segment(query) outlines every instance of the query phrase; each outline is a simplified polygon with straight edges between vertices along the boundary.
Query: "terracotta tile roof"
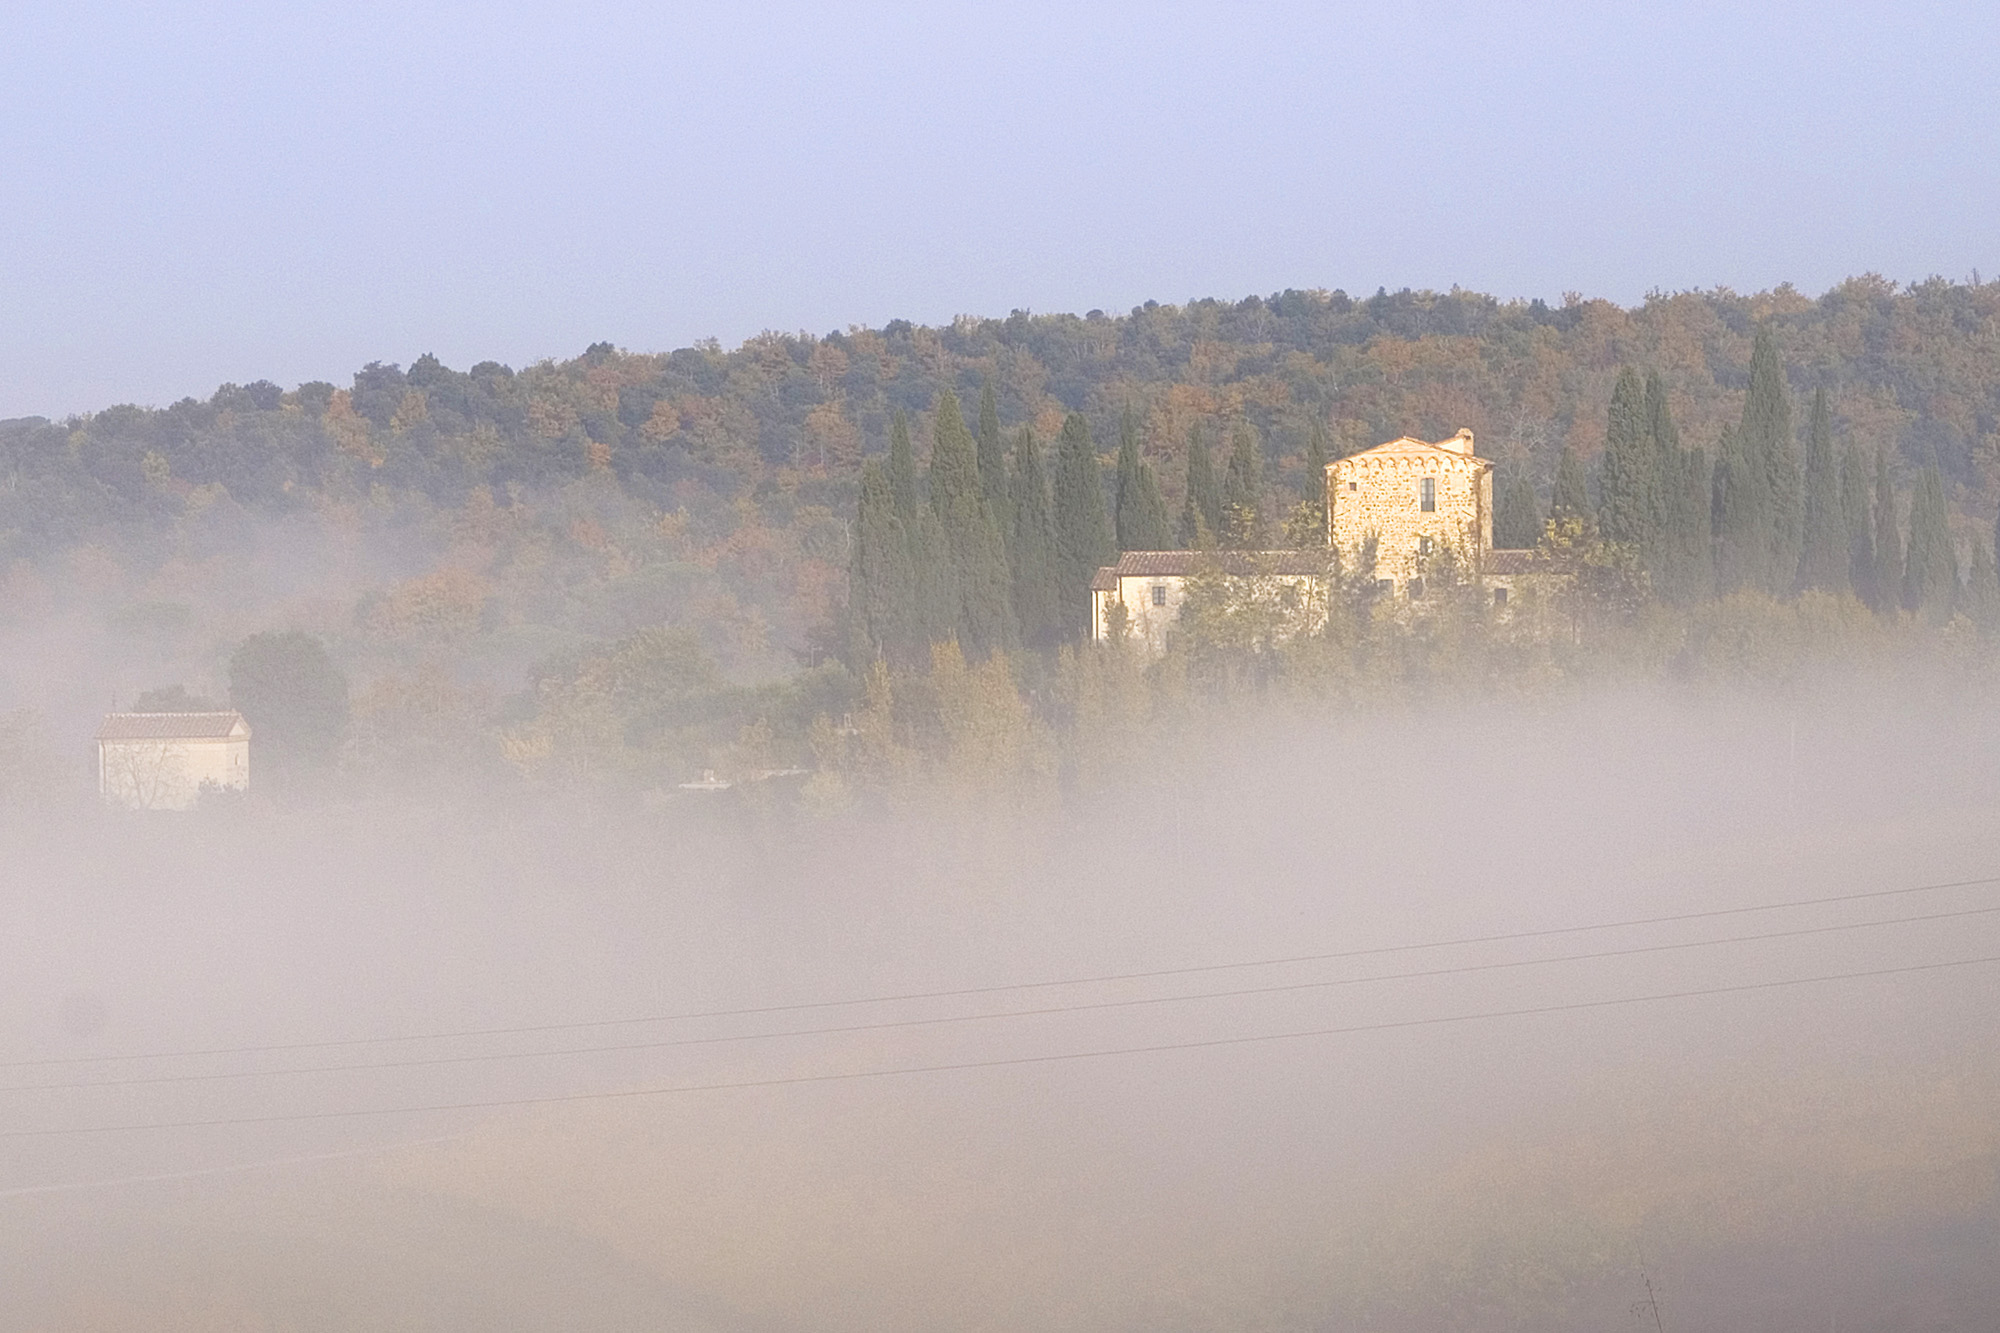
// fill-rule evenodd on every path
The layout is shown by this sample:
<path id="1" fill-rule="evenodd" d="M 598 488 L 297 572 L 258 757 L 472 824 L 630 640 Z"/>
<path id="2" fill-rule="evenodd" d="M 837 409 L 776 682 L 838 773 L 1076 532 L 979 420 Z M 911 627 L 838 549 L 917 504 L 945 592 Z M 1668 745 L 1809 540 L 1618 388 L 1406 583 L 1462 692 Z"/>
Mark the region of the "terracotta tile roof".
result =
<path id="1" fill-rule="evenodd" d="M 1116 565 L 1099 569 L 1098 580 L 1114 580 L 1127 577 L 1178 576 L 1215 572 L 1238 576 L 1261 574 L 1296 576 L 1326 574 L 1330 563 L 1330 553 L 1323 549 L 1298 550 L 1232 551 L 1135 551 L 1122 553 Z M 1102 590 L 1109 590 L 1116 583 L 1106 582 Z M 1093 590 L 1099 590 L 1097 579 L 1093 581 Z"/>
<path id="2" fill-rule="evenodd" d="M 1530 574 L 1536 569 L 1536 554 L 1534 550 L 1494 549 L 1486 552 L 1483 562 L 1483 573 L 1506 576 Z"/>
<path id="3" fill-rule="evenodd" d="M 1097 567 L 1090 585 L 1090 591 L 1095 592 L 1115 591 L 1117 587 L 1117 577 L 1115 567 Z"/>
<path id="4" fill-rule="evenodd" d="M 1350 459 L 1376 455 L 1393 455 L 1406 454 L 1439 455 L 1477 462 L 1490 462 L 1476 456 L 1470 431 L 1462 431 L 1459 435 L 1445 441 L 1431 442 L 1408 436 L 1401 437 L 1359 452 L 1329 464 L 1329 470 Z"/>
<path id="5" fill-rule="evenodd" d="M 242 739 L 250 737 L 250 729 L 240 713 L 235 711 L 152 713 L 113 713 L 106 716 L 96 736 L 97 740 L 155 740 Z"/>

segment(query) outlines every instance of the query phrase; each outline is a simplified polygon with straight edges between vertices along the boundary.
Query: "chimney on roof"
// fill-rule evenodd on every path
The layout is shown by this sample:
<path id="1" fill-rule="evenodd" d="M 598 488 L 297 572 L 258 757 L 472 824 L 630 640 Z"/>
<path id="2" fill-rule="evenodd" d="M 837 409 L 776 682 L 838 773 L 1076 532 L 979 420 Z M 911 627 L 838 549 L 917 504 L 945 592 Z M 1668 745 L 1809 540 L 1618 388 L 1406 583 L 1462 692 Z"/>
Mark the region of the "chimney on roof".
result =
<path id="1" fill-rule="evenodd" d="M 1474 455 L 1474 434 L 1470 429 L 1461 427 L 1454 436 L 1447 440 L 1439 442 L 1439 446 L 1456 453 L 1469 457 Z"/>

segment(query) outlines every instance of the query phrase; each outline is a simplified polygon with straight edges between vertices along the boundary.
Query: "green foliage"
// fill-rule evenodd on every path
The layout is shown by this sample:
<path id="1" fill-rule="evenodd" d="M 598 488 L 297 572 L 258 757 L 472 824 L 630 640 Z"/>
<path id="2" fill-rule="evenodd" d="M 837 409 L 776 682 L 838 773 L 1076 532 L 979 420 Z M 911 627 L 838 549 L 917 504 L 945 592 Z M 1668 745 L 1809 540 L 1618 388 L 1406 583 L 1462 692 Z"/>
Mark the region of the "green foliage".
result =
<path id="1" fill-rule="evenodd" d="M 1684 604 L 1712 595 L 1715 587 L 1712 551 L 1713 482 L 1708 458 L 1704 450 L 1672 448 L 1666 452 L 1662 494 L 1663 508 L 1660 534 L 1649 562 L 1654 590 L 1669 602 Z"/>
<path id="2" fill-rule="evenodd" d="M 1876 559 L 1875 585 L 1878 599 L 1877 610 L 1886 610 L 1899 602 L 1903 585 L 1904 545 L 1899 529 L 1895 497 L 1886 453 L 1878 449 L 1876 453 L 1874 518 L 1875 522 L 1874 546 Z"/>
<path id="3" fill-rule="evenodd" d="M 1010 650 L 1017 642 L 1008 565 L 1004 544 L 984 491 L 974 440 L 964 424 L 955 395 L 948 390 L 940 395 L 933 414 L 934 442 L 929 473 L 929 496 L 950 573 L 951 592 L 938 591 L 941 607 L 929 636 L 932 643 L 955 637 L 977 657 Z"/>
<path id="4" fill-rule="evenodd" d="M 1128 406 L 1121 419 L 1120 444 L 1114 481 L 1114 523 L 1118 548 L 1122 551 L 1167 549 L 1169 538 L 1166 510 L 1152 469 L 1141 453 L 1137 422 Z"/>
<path id="5" fill-rule="evenodd" d="M 1842 520 L 1845 531 L 1849 586 L 1865 604 L 1879 611 L 1883 606 L 1882 589 L 1879 585 L 1874 533 L 1870 518 L 1869 495 L 1870 482 L 1859 446 L 1850 439 L 1842 458 L 1840 485 Z"/>
<path id="6" fill-rule="evenodd" d="M 1600 479 L 1601 506 L 1599 526 L 1606 539 L 1631 546 L 1644 554 L 1655 549 L 1661 523 L 1663 462 L 1648 413 L 1646 385 L 1637 372 L 1629 367 L 1621 370 L 1612 393 Z"/>
<path id="7" fill-rule="evenodd" d="M 220 705 L 204 697 L 191 695 L 182 684 L 177 683 L 143 692 L 132 701 L 131 712 L 218 712 Z"/>
<path id="8" fill-rule="evenodd" d="M 988 505 L 1002 531 L 1006 531 L 1010 506 L 1006 451 L 1002 440 L 995 392 L 990 378 L 982 387 L 979 408 L 977 442 L 978 461 L 982 490 Z"/>
<path id="9" fill-rule="evenodd" d="M 1791 421 L 1789 394 L 1772 332 L 1767 324 L 1759 328 L 1755 339 L 1741 421 L 1718 468 L 1718 581 L 1725 590 L 1749 588 L 1777 595 L 1792 590 L 1799 566 L 1803 503 Z"/>
<path id="10" fill-rule="evenodd" d="M 1251 550 L 1262 549 L 1265 544 L 1261 452 L 1248 423 L 1238 422 L 1232 434 L 1232 447 L 1221 491 L 1221 522 L 1219 534 L 1226 548 Z"/>
<path id="11" fill-rule="evenodd" d="M 1088 588 L 1097 568 L 1109 562 L 1115 553 L 1113 535 L 1105 507 L 1098 461 L 1092 445 L 1087 420 L 1078 412 L 1065 418 L 1058 444 L 1053 488 L 1054 554 L 1055 581 L 1065 616 L 1066 632 L 1080 634 L 1088 621 Z"/>
<path id="12" fill-rule="evenodd" d="M 231 702 L 249 724 L 259 768 L 289 776 L 322 772 L 334 766 L 351 720 L 347 681 L 317 637 L 298 631 L 269 631 L 250 636 L 234 650 L 229 667 Z"/>
<path id="13" fill-rule="evenodd" d="M 850 579 L 850 609 L 857 637 L 849 652 L 849 661 L 858 667 L 879 655 L 909 661 L 917 646 L 920 610 L 909 536 L 896 509 L 893 489 L 886 469 L 878 458 L 864 464 L 854 535 Z"/>
<path id="14" fill-rule="evenodd" d="M 1583 467 L 1566 442 L 1558 458 L 1549 514 L 1550 519 L 1556 521 L 1579 520 L 1586 518 L 1592 511 Z"/>
<path id="15" fill-rule="evenodd" d="M 887 472 L 897 514 L 907 528 L 913 528 L 917 517 L 917 475 L 907 415 L 899 409 L 894 416 L 891 428 L 889 457 Z"/>
<path id="16" fill-rule="evenodd" d="M 1056 566 L 1054 525 L 1049 488 L 1043 472 L 1040 450 L 1031 428 L 1023 426 L 1016 436 L 1012 479 L 1013 527 L 1008 545 L 1014 597 L 1023 643 L 1036 648 L 1049 648 L 1064 639 L 1069 617 L 1061 599 Z"/>
<path id="17" fill-rule="evenodd" d="M 1499 549 L 1529 549 L 1536 545 L 1542 533 L 1542 524 L 1533 488 L 1521 467 L 1508 467 L 1495 499 L 1494 544 Z"/>
<path id="18" fill-rule="evenodd" d="M 1327 542 L 1326 490 L 1328 482 L 1326 471 L 1329 461 L 1326 422 L 1316 414 L 1311 421 L 1301 483 L 1302 504 L 1307 508 L 1302 523 L 1315 523 L 1320 536 L 1310 543 L 1293 540 L 1294 547 Z"/>
<path id="19" fill-rule="evenodd" d="M 1222 526 L 1222 493 L 1216 477 L 1201 425 L 1198 421 L 1191 429 L 1187 451 L 1187 467 L 1184 505 L 1178 528 L 1178 541 L 1182 549 L 1202 548 L 1210 544 Z"/>
<path id="20" fill-rule="evenodd" d="M 1924 468 L 1912 493 L 1907 551 L 1902 592 L 1903 606 L 1935 622 L 1948 618 L 1955 607 L 1959 592 L 1957 563 L 1939 471 L 1934 464 Z"/>
<path id="21" fill-rule="evenodd" d="M 1848 515 L 1842 502 L 1840 465 L 1832 441 L 1831 417 L 1824 386 L 1815 391 L 1807 432 L 1804 480 L 1802 546 L 1796 585 L 1802 589 L 1829 591 L 1851 591 Z"/>

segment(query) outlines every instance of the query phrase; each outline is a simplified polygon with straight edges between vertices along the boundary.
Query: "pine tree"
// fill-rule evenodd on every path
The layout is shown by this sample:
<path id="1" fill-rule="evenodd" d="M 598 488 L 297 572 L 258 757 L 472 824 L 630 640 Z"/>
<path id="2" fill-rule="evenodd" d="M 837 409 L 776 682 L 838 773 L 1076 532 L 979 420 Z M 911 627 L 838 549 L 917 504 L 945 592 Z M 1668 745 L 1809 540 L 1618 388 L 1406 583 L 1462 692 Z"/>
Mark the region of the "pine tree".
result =
<path id="1" fill-rule="evenodd" d="M 1922 470 L 1912 494 L 1906 565 L 1902 592 L 1904 608 L 1937 622 L 1948 618 L 1954 608 L 1959 593 L 1957 559 L 1948 524 L 1948 514 L 1939 470 L 1934 461 Z"/>
<path id="2" fill-rule="evenodd" d="M 1038 446 L 1030 428 L 1025 426 L 1017 433 L 1011 482 L 1013 523 L 1008 545 L 1016 607 L 1023 641 L 1039 649 L 1054 646 L 1062 640 L 1066 623 L 1054 565 L 1054 535 L 1050 496 Z"/>
<path id="3" fill-rule="evenodd" d="M 850 654 L 857 669 L 878 655 L 901 661 L 910 661 L 915 640 L 916 590 L 907 534 L 896 512 L 893 489 L 882 460 L 870 459 L 863 465 L 851 562 L 849 608 L 855 639 Z"/>
<path id="4" fill-rule="evenodd" d="M 1648 418 L 1645 384 L 1636 371 L 1628 367 L 1620 372 L 1611 398 L 1600 478 L 1600 531 L 1607 540 L 1624 544 L 1644 553 L 1651 551 L 1659 533 L 1662 467 Z"/>
<path id="5" fill-rule="evenodd" d="M 1224 547 L 1252 550 L 1260 549 L 1264 543 L 1261 451 L 1248 424 L 1239 422 L 1233 433 L 1231 452 L 1222 488 L 1221 536 Z"/>
<path id="6" fill-rule="evenodd" d="M 1001 436 L 995 392 L 989 380 L 982 388 L 979 410 L 977 438 L 978 463 L 984 496 L 1003 533 L 1008 529 L 1007 517 L 1010 506 L 1006 451 Z"/>
<path id="7" fill-rule="evenodd" d="M 1192 549 L 1211 543 L 1221 526 L 1222 499 L 1200 423 L 1191 428 L 1188 452 L 1186 498 L 1179 525 L 1178 541 L 1183 548 Z"/>
<path id="8" fill-rule="evenodd" d="M 1494 545 L 1501 549 L 1530 549 L 1538 544 L 1542 534 L 1542 525 L 1533 488 L 1526 477 L 1525 468 L 1516 466 L 1508 469 L 1506 480 L 1495 500 Z"/>
<path id="9" fill-rule="evenodd" d="M 1016 640 L 1009 574 L 1003 543 L 986 498 L 974 439 L 965 426 L 955 395 L 948 389 L 940 393 L 933 416 L 934 440 L 929 472 L 930 507 L 938 520 L 957 598 L 952 628 L 966 651 L 976 657 L 1010 649 Z"/>
<path id="10" fill-rule="evenodd" d="M 1899 602 L 1903 567 L 1903 545 L 1898 524 L 1895 499 L 1886 453 L 1879 448 L 1876 452 L 1874 516 L 1875 520 L 1874 543 L 1876 566 L 1874 583 L 1878 591 L 1878 610 L 1887 611 Z"/>
<path id="11" fill-rule="evenodd" d="M 1555 477 L 1550 509 L 1550 518 L 1557 521 L 1586 518 L 1590 511 L 1588 492 L 1583 469 L 1569 446 L 1565 443 L 1559 456 Z"/>
<path id="12" fill-rule="evenodd" d="M 1852 586 L 1848 575 L 1849 547 L 1846 513 L 1841 501 L 1840 472 L 1832 441 L 1830 413 L 1824 386 L 1815 391 L 1806 440 L 1801 551 L 1797 575 L 1798 588 L 1841 592 Z"/>
<path id="13" fill-rule="evenodd" d="M 917 512 L 917 479 L 907 415 L 899 409 L 893 419 L 887 473 L 897 514 L 909 532 L 913 534 Z"/>
<path id="14" fill-rule="evenodd" d="M 1841 474 L 1841 502 L 1847 549 L 1849 584 L 1856 596 L 1872 608 L 1881 609 L 1880 590 L 1876 582 L 1877 564 L 1869 510 L 1869 481 L 1859 447 L 1851 441 L 1844 452 Z"/>
<path id="15" fill-rule="evenodd" d="M 1089 585 L 1097 569 L 1110 561 L 1114 553 L 1113 532 L 1106 512 L 1098 461 L 1090 437 L 1087 421 L 1080 413 L 1071 413 L 1065 420 L 1058 442 L 1053 492 L 1054 550 L 1057 588 L 1061 597 L 1066 634 L 1080 631 L 1089 619 Z"/>
<path id="16" fill-rule="evenodd" d="M 1168 540 L 1168 524 L 1164 506 L 1153 471 L 1141 453 L 1137 422 L 1128 406 L 1121 419 L 1121 439 L 1114 482 L 1114 523 L 1118 548 L 1122 550 L 1165 550 Z"/>

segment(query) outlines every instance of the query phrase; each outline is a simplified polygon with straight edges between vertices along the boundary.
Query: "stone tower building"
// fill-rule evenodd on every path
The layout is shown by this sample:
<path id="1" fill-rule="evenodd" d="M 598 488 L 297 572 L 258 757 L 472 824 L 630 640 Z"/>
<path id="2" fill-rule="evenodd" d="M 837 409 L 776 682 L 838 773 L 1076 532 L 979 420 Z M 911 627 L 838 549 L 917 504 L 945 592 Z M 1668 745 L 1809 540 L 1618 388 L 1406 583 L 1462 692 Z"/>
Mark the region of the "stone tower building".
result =
<path id="1" fill-rule="evenodd" d="M 1358 568 L 1371 537 L 1375 544 L 1375 576 L 1396 591 L 1420 596 L 1424 569 L 1447 550 L 1471 574 L 1492 573 L 1492 462 L 1475 456 L 1473 432 L 1462 428 L 1450 439 L 1433 443 L 1405 436 L 1327 465 L 1326 502 L 1329 540 L 1347 570 Z"/>

